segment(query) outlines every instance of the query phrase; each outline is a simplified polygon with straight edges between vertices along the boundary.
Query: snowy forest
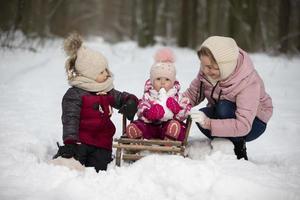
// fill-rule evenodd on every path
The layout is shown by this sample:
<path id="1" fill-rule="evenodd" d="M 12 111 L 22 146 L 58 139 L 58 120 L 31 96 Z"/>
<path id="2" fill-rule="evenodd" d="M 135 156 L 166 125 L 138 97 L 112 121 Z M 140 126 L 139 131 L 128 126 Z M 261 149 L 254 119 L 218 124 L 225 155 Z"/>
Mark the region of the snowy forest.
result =
<path id="1" fill-rule="evenodd" d="M 42 40 L 48 38 L 63 37 L 72 31 L 77 31 L 85 36 L 94 35 L 103 37 L 106 41 L 115 43 L 121 41 L 133 40 L 138 42 L 139 46 L 143 47 L 159 43 L 184 47 L 196 48 L 206 38 L 211 35 L 220 35 L 233 37 L 241 47 L 251 52 L 262 51 L 273 53 L 299 53 L 300 45 L 300 0 L 267 0 L 263 1 L 253 0 L 130 0 L 89 0 L 85 1 L 75 0 L 13 0 L 9 1 L 0 1 L 1 16 L 0 20 L 1 42 L 2 47 L 12 47 L 11 42 L 14 38 L 15 31 L 20 29 L 25 35 L 27 40 L 38 38 Z"/>
<path id="2" fill-rule="evenodd" d="M 300 88 L 300 0 L 93 0 L 0 0 L 0 183 L 0 200 L 202 200 L 300 200 L 300 108 L 299 104 Z M 264 84 L 260 91 L 264 89 L 272 100 L 273 112 L 264 132 L 256 140 L 246 142 L 247 159 L 237 159 L 232 142 L 223 138 L 226 143 L 217 143 L 218 138 L 211 140 L 202 133 L 193 120 L 183 151 L 184 155 L 162 154 L 141 151 L 144 157 L 134 162 L 125 162 L 124 155 L 120 167 L 117 162 L 118 154 L 116 148 L 112 148 L 107 169 L 98 172 L 92 167 L 84 166 L 76 161 L 77 170 L 67 165 L 54 163 L 53 157 L 59 150 L 57 143 L 63 145 L 65 141 L 63 137 L 62 100 L 68 90 L 73 88 L 68 79 L 70 73 L 66 73 L 65 63 L 71 64 L 63 45 L 67 36 L 74 31 L 82 35 L 84 48 L 103 54 L 107 61 L 107 67 L 112 73 L 111 79 L 114 89 L 133 94 L 140 99 L 144 96 L 145 82 L 152 75 L 150 70 L 155 63 L 155 53 L 167 46 L 174 52 L 174 65 L 176 69 L 176 79 L 180 84 L 180 92 L 186 91 L 199 72 L 202 64 L 196 51 L 207 38 L 214 35 L 232 37 L 240 48 L 238 54 L 242 52 L 251 62 L 251 74 L 258 74 Z M 117 109 L 110 109 L 109 116 L 116 130 L 109 142 L 116 144 L 115 140 L 121 138 L 124 130 L 122 116 Z M 192 114 L 207 106 L 207 99 L 190 109 Z M 254 96 L 252 89 L 240 102 L 246 102 Z M 174 148 L 167 145 L 153 145 L 161 149 Z M 238 87 L 250 82 L 246 81 L 232 84 Z M 101 106 L 95 105 L 97 114 L 102 113 Z M 216 86 L 220 98 L 224 93 Z M 214 99 L 213 90 L 210 97 Z"/>

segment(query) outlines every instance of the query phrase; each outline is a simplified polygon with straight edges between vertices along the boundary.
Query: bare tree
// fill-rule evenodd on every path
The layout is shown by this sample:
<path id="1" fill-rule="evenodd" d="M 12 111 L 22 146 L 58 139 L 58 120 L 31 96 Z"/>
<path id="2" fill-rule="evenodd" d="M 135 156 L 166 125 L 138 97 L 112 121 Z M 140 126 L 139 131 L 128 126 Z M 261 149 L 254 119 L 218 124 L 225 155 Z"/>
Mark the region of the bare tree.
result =
<path id="1" fill-rule="evenodd" d="M 189 28 L 188 24 L 189 6 L 189 1 L 181 0 L 181 6 L 179 22 L 180 23 L 178 33 L 178 38 L 177 42 L 178 46 L 184 47 L 188 46 L 188 32 Z"/>
<path id="2" fill-rule="evenodd" d="M 137 26 L 138 38 L 137 38 L 139 46 L 143 47 L 154 44 L 155 23 L 156 15 L 156 0 L 149 0 L 145 1 L 141 0 L 136 0 L 137 6 L 137 19 L 136 17 L 137 22 Z"/>
<path id="3" fill-rule="evenodd" d="M 288 39 L 287 37 L 289 33 L 290 15 L 291 9 L 291 5 L 290 0 L 280 0 L 279 13 L 279 30 L 278 34 L 280 43 L 279 51 L 284 53 L 287 52 L 288 48 Z"/>
<path id="4" fill-rule="evenodd" d="M 0 1 L 0 38 L 2 46 L 9 46 L 17 31 L 22 31 L 26 39 L 37 38 L 42 41 L 46 38 L 59 36 L 64 37 L 70 32 L 75 31 L 87 36 L 92 35 L 102 36 L 106 41 L 115 42 L 123 40 L 136 40 L 141 47 L 152 45 L 156 42 L 167 44 L 177 44 L 178 46 L 196 48 L 203 40 L 212 35 L 232 36 L 241 47 L 249 51 L 288 52 L 299 53 L 300 45 L 300 0 L 266 0 L 258 2 L 258 0 L 155 0 L 89 0 L 85 1 L 77 0 L 11 0 L 9 1 Z"/>

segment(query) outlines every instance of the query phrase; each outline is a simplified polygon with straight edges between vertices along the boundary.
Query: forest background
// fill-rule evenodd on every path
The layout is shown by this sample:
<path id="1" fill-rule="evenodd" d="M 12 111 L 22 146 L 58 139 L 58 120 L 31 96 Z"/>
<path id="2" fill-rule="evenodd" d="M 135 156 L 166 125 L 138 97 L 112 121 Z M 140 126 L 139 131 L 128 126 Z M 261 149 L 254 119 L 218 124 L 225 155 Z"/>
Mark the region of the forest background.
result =
<path id="1" fill-rule="evenodd" d="M 157 43 L 195 49 L 209 36 L 214 35 L 230 36 L 234 38 L 242 49 L 252 52 L 266 52 L 275 55 L 279 53 L 299 54 L 300 48 L 300 0 L 191 0 L 107 0 L 12 0 L 8 1 L 0 0 L 0 43 L 2 48 L 25 48 L 34 50 L 36 45 L 43 45 L 44 41 L 59 37 L 64 37 L 75 30 L 85 36 L 101 36 L 106 42 L 113 43 L 129 40 L 137 42 L 140 47 L 150 46 Z M 15 42 L 17 35 L 21 31 L 25 36 L 22 41 Z M 38 39 L 40 43 L 32 43 L 32 39 Z"/>

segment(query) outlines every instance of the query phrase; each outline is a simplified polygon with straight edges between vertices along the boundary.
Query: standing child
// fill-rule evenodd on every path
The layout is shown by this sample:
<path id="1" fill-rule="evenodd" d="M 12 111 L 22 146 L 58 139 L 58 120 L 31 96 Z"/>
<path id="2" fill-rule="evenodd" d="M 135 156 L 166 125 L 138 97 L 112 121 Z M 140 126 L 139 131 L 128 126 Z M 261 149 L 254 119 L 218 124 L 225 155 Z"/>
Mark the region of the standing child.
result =
<path id="1" fill-rule="evenodd" d="M 127 126 L 126 131 L 128 138 L 143 138 L 150 139 L 154 138 L 161 139 L 167 139 L 183 141 L 185 136 L 185 132 L 186 126 L 182 121 L 186 119 L 191 107 L 188 98 L 184 98 L 179 94 L 180 86 L 179 82 L 176 79 L 176 72 L 174 62 L 175 60 L 173 52 L 168 48 L 163 48 L 158 51 L 155 56 L 155 62 L 152 66 L 150 72 L 150 78 L 146 81 L 144 89 L 144 94 L 138 105 L 138 120 L 134 121 Z"/>
<path id="2" fill-rule="evenodd" d="M 62 112 L 63 138 L 64 146 L 60 146 L 58 151 L 54 158 L 60 157 L 67 158 L 74 158 L 79 161 L 82 165 L 95 168 L 97 172 L 100 170 L 106 170 L 108 164 L 112 159 L 112 141 L 115 131 L 115 127 L 110 118 L 112 114 L 112 107 L 118 109 L 130 120 L 132 120 L 137 110 L 137 99 L 135 96 L 125 92 L 120 92 L 114 89 L 112 73 L 110 72 L 106 58 L 102 54 L 83 45 L 80 35 L 76 34 L 72 34 L 64 41 L 64 50 L 69 57 L 66 62 L 66 70 L 71 88 L 68 89 L 63 98 L 62 103 Z"/>

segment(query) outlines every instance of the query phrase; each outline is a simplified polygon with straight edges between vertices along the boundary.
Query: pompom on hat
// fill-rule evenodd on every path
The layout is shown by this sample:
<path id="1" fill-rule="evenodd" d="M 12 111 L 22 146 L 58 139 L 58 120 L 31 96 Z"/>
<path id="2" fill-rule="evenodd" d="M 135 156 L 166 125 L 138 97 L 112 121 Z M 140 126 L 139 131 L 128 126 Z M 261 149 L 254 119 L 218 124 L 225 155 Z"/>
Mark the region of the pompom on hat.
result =
<path id="1" fill-rule="evenodd" d="M 175 58 L 174 54 L 170 48 L 161 48 L 163 49 L 159 49 L 154 56 L 154 63 L 151 67 L 150 72 L 150 79 L 152 84 L 155 79 L 161 77 L 165 77 L 169 79 L 174 83 L 176 79 L 176 71 L 174 63 L 175 62 Z"/>
<path id="2" fill-rule="evenodd" d="M 107 59 L 99 52 L 82 45 L 83 41 L 80 35 L 76 33 L 72 33 L 64 42 L 64 49 L 66 53 L 71 59 L 67 60 L 66 67 L 67 69 L 70 68 L 71 63 L 70 62 L 74 57 L 76 60 L 74 65 L 75 69 L 75 74 L 80 75 L 90 79 L 95 80 L 100 73 L 101 72 L 106 69 L 107 69 L 109 72 Z"/>
<path id="3" fill-rule="evenodd" d="M 200 47 L 200 50 L 202 47 L 206 47 L 210 50 L 214 57 L 219 67 L 220 73 L 220 79 L 223 80 L 229 77 L 232 72 L 234 72 L 235 69 L 237 65 L 238 56 L 239 52 L 239 48 L 236 43 L 234 39 L 229 37 L 215 36 L 211 36 L 204 41 Z"/>

